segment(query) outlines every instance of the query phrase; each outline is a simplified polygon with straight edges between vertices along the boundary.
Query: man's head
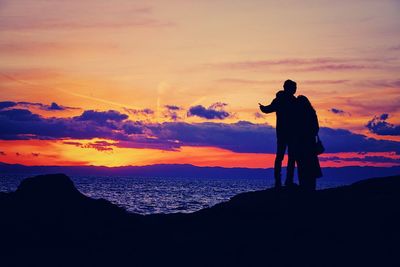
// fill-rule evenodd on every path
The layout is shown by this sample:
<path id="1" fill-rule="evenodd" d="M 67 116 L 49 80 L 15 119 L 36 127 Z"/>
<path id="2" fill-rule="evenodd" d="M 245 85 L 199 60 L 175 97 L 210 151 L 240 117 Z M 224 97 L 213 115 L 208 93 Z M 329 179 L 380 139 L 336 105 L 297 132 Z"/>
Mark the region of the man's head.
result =
<path id="1" fill-rule="evenodd" d="M 295 82 L 291 80 L 286 80 L 284 83 L 283 87 L 285 92 L 287 92 L 294 95 L 296 92 L 297 86 L 296 82 Z"/>

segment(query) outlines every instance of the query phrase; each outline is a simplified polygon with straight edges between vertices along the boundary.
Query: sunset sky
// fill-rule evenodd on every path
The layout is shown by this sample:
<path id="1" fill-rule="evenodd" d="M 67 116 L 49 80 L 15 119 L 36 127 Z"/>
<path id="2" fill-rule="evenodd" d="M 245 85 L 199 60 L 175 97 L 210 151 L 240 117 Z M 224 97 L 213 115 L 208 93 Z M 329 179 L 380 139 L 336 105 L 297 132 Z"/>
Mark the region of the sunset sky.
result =
<path id="1" fill-rule="evenodd" d="M 233 0 L 197 1 L 135 1 L 129 0 L 97 1 L 0 0 L 0 162 L 33 165 L 96 165 L 113 166 L 167 163 L 187 163 L 199 166 L 248 167 L 272 167 L 275 150 L 275 115 L 259 114 L 258 103 L 269 104 L 286 79 L 296 80 L 299 94 L 308 96 L 317 112 L 321 128 L 320 135 L 328 151 L 320 157 L 322 166 L 400 166 L 400 0 L 300 1 L 237 1 Z"/>

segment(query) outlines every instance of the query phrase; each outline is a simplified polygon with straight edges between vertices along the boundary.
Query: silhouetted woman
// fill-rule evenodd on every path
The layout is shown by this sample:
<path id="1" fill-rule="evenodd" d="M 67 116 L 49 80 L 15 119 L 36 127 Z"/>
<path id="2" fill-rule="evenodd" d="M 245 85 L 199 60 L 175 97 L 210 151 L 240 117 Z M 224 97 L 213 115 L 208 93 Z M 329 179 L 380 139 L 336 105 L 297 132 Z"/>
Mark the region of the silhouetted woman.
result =
<path id="1" fill-rule="evenodd" d="M 295 148 L 296 160 L 298 168 L 299 183 L 301 188 L 308 191 L 312 191 L 316 189 L 316 179 L 322 176 L 321 170 L 317 154 L 316 145 L 316 136 L 318 135 L 319 125 L 317 115 L 315 111 L 307 97 L 301 95 L 297 97 L 296 110 L 297 108 L 296 117 L 296 143 Z"/>

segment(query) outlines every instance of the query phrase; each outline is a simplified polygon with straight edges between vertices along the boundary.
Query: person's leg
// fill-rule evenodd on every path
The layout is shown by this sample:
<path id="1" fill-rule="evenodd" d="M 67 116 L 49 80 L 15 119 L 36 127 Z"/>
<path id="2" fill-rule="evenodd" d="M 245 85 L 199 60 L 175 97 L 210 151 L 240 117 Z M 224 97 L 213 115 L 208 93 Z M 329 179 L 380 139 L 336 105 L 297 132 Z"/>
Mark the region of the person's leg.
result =
<path id="1" fill-rule="evenodd" d="M 285 186 L 290 186 L 294 184 L 294 179 L 295 161 L 295 157 L 294 152 L 293 145 L 288 145 L 288 157 L 287 170 L 286 175 Z"/>
<path id="2" fill-rule="evenodd" d="M 280 139 L 277 139 L 277 150 L 275 160 L 274 169 L 275 187 L 277 187 L 277 188 L 281 186 L 281 173 L 282 161 L 283 161 L 286 148 L 287 145 L 285 141 Z"/>

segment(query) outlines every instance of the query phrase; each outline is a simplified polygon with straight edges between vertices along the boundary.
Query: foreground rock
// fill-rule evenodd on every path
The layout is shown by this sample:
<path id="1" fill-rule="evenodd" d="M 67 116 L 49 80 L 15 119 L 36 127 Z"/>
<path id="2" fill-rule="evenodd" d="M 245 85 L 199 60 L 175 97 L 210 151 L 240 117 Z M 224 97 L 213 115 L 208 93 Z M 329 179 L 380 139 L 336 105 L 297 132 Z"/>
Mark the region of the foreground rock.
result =
<path id="1" fill-rule="evenodd" d="M 0 208 L 1 266 L 26 266 L 30 265 L 69 266 L 295 266 L 400 266 L 398 252 L 400 248 L 400 176 L 364 180 L 349 186 L 319 191 L 311 195 L 302 193 L 295 189 L 278 191 L 268 190 L 239 194 L 229 201 L 191 214 L 150 215 L 144 216 L 129 213 L 105 200 L 95 200 L 82 195 L 67 176 L 58 173 L 25 179 L 14 193 L 0 193 Z"/>

